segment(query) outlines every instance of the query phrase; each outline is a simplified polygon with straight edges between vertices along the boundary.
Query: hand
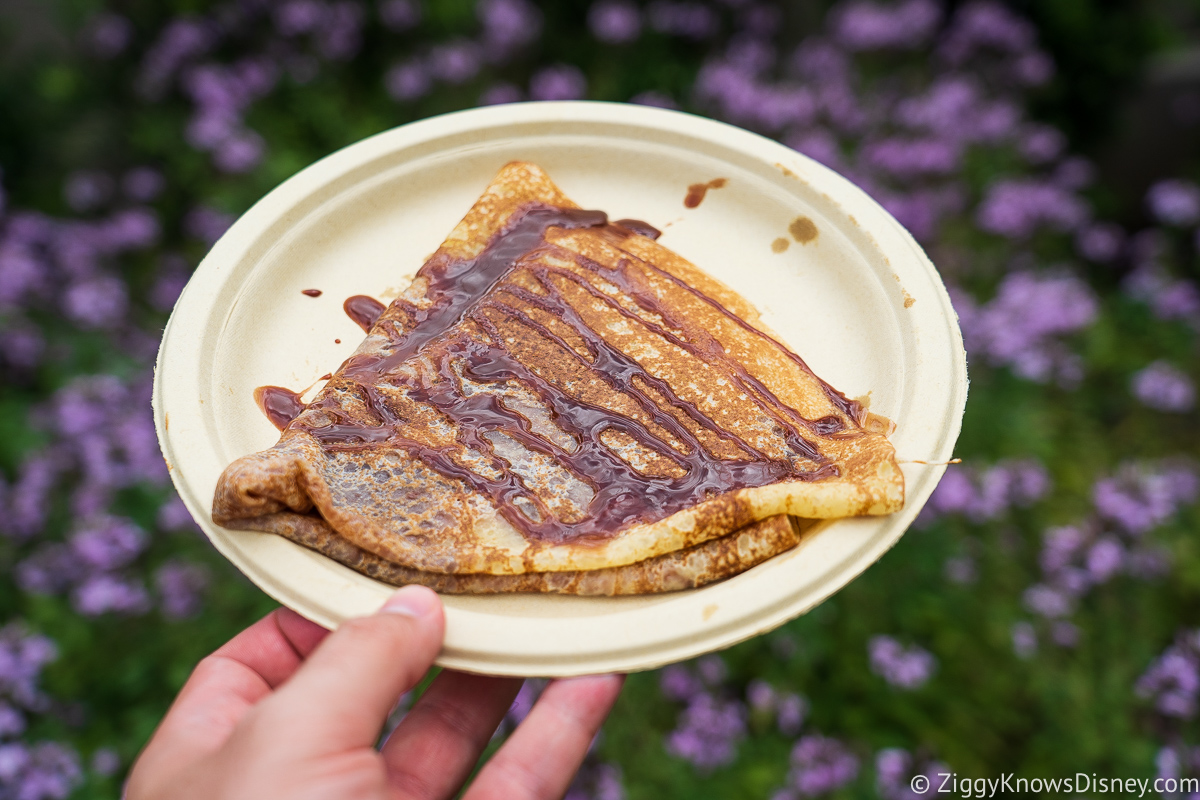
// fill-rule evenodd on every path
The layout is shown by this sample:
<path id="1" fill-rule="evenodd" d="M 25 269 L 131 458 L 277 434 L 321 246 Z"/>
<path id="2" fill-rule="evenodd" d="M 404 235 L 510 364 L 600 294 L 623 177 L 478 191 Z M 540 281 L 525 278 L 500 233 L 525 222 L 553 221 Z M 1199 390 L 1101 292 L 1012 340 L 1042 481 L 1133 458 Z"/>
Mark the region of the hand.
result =
<path id="1" fill-rule="evenodd" d="M 275 611 L 201 661 L 134 766 L 126 788 L 127 800 L 287 800 L 346 799 L 431 800 L 454 797 L 469 775 L 518 691 L 522 680 L 442 671 L 379 751 L 374 747 L 387 717 L 402 693 L 415 686 L 430 666 L 443 641 L 444 619 L 438 595 L 422 586 L 408 586 L 396 592 L 376 615 L 347 621 L 333 634 L 285 609 Z M 549 684 L 527 718 L 479 773 L 463 800 L 548 800 L 562 796 L 622 686 L 620 675 L 557 680 Z"/>

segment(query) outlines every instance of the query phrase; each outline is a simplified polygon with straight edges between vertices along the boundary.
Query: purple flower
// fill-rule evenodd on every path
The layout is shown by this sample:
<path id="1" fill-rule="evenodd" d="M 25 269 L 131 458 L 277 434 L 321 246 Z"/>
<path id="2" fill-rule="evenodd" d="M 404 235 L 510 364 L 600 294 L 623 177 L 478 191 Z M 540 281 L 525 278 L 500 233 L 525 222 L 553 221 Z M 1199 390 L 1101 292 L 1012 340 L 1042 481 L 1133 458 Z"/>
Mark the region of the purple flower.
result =
<path id="1" fill-rule="evenodd" d="M 899 178 L 908 179 L 923 175 L 944 175 L 954 172 L 958 167 L 962 148 L 955 142 L 930 138 L 920 139 L 898 138 L 894 137 L 865 145 L 860 156 L 861 163 Z"/>
<path id="2" fill-rule="evenodd" d="M 1126 279 L 1123 287 L 1130 296 L 1147 302 L 1157 317 L 1164 319 L 1187 319 L 1195 325 L 1200 317 L 1200 290 L 1192 283 L 1185 280 L 1172 280 L 1160 267 L 1152 263 L 1146 263 L 1133 271 Z"/>
<path id="3" fill-rule="evenodd" d="M 1109 263 L 1116 259 L 1122 252 L 1125 242 L 1125 235 L 1123 229 L 1118 225 L 1111 223 L 1093 223 L 1084 226 L 1077 232 L 1075 240 L 1076 251 L 1083 257 L 1091 261 L 1102 263 Z"/>
<path id="4" fill-rule="evenodd" d="M 353 0 L 342 0 L 331 5 L 328 10 L 325 21 L 316 32 L 317 49 L 325 59 L 345 61 L 351 59 L 361 49 L 362 37 L 362 28 L 364 13 L 362 7 Z"/>
<path id="5" fill-rule="evenodd" d="M 138 89 L 145 96 L 155 100 L 161 96 L 182 66 L 208 51 L 218 40 L 212 25 L 198 19 L 185 17 L 173 20 L 163 29 L 158 38 L 148 50 L 139 70 Z"/>
<path id="6" fill-rule="evenodd" d="M 216 148 L 213 159 L 214 165 L 223 172 L 237 174 L 248 172 L 262 161 L 266 148 L 262 137 L 252 131 L 244 130 L 227 138 Z"/>
<path id="7" fill-rule="evenodd" d="M 1055 66 L 1053 61 L 1047 54 L 1040 52 L 1030 52 L 1018 56 L 1012 64 L 1012 73 L 1017 82 L 1026 86 L 1034 87 L 1041 86 L 1048 82 L 1055 74 Z"/>
<path id="8" fill-rule="evenodd" d="M 667 109 L 679 109 L 678 103 L 668 95 L 657 91 L 649 90 L 638 94 L 630 98 L 629 102 L 634 104 Z"/>
<path id="9" fill-rule="evenodd" d="M 1063 647 L 1074 647 L 1078 644 L 1081 634 L 1079 627 L 1069 621 L 1063 620 L 1057 620 L 1051 627 L 1051 636 L 1055 643 Z"/>
<path id="10" fill-rule="evenodd" d="M 7 738 L 18 736 L 25 730 L 26 726 L 25 716 L 19 710 L 4 702 L 0 701 L 0 737 Z"/>
<path id="11" fill-rule="evenodd" d="M 700 659 L 696 665 L 698 674 L 706 686 L 713 687 L 718 686 L 728 677 L 728 670 L 723 660 L 718 655 L 711 655 Z"/>
<path id="12" fill-rule="evenodd" d="M 147 544 L 145 533 L 130 520 L 118 517 L 102 516 L 83 526 L 71 536 L 69 542 L 74 554 L 90 568 L 102 571 L 110 571 L 129 564 L 141 553 Z"/>
<path id="13" fill-rule="evenodd" d="M 681 715 L 675 730 L 668 734 L 666 741 L 667 751 L 677 757 L 687 760 L 704 772 L 730 763 L 736 758 L 737 744 L 746 735 L 746 708 L 735 700 L 723 701 L 703 691 L 693 697 Z"/>
<path id="14" fill-rule="evenodd" d="M 457 40 L 432 48 L 429 58 L 429 71 L 436 79 L 452 84 L 461 84 L 476 76 L 481 66 L 481 60 L 477 45 L 467 40 Z"/>
<path id="15" fill-rule="evenodd" d="M 755 713 L 774 716 L 777 729 L 786 736 L 794 736 L 799 733 L 808 711 L 808 704 L 804 698 L 794 693 L 779 693 L 769 683 L 756 678 L 748 684 L 746 694 L 748 707 Z"/>
<path id="16" fill-rule="evenodd" d="M 209 581 L 208 571 L 200 565 L 177 561 L 169 561 L 158 568 L 155 574 L 155 585 L 161 602 L 160 608 L 164 616 L 173 619 L 182 619 L 194 616 L 199 612 L 202 601 L 202 594 Z"/>
<path id="17" fill-rule="evenodd" d="M 788 778 L 789 787 L 800 797 L 815 797 L 839 789 L 854 780 L 858 772 L 858 759 L 845 745 L 835 739 L 816 734 L 811 734 L 800 739 L 793 748 L 791 755 L 791 767 Z"/>
<path id="18" fill-rule="evenodd" d="M 896 122 L 905 127 L 929 131 L 943 138 L 967 142 L 994 142 L 1010 136 L 1019 118 L 1019 110 L 1006 100 L 986 101 L 980 85 L 971 78 L 955 75 L 940 78 L 933 82 L 925 93 L 907 98 L 896 104 L 894 115 Z"/>
<path id="19" fill-rule="evenodd" d="M 1087 187 L 1095 180 L 1096 170 L 1093 164 L 1088 160 L 1079 156 L 1072 156 L 1063 160 L 1054 171 L 1052 178 L 1052 182 L 1068 190 L 1077 191 Z"/>
<path id="20" fill-rule="evenodd" d="M 1050 482 L 1044 466 L 1033 460 L 1023 459 L 999 462 L 987 469 L 951 465 L 943 476 L 927 506 L 926 519 L 950 513 L 961 513 L 976 521 L 994 519 L 1015 506 L 1027 506 L 1042 498 L 1050 490 Z"/>
<path id="21" fill-rule="evenodd" d="M 534 679 L 526 679 L 522 684 L 507 713 L 505 719 L 510 726 L 515 727 L 525 720 L 532 710 L 546 684 L 544 680 Z"/>
<path id="22" fill-rule="evenodd" d="M 1020 376 L 1044 383 L 1056 375 L 1065 383 L 1074 376 L 1075 360 L 1055 338 L 1076 332 L 1090 324 L 1096 316 L 1098 304 L 1089 287 L 1077 277 L 1067 274 L 1036 275 L 1030 272 L 1019 271 L 1008 274 L 1001 283 L 994 300 L 979 308 L 961 293 L 956 293 L 955 306 L 959 312 L 968 351 L 999 365 L 1008 365 Z"/>
<path id="23" fill-rule="evenodd" d="M 38 687 L 38 681 L 43 667 L 57 658 L 57 649 L 52 641 L 45 637 L 31 633 L 18 623 L 11 623 L 0 630 L 0 693 L 21 707 L 28 709 L 41 704 L 42 695 Z"/>
<path id="24" fill-rule="evenodd" d="M 234 215 L 222 212 L 207 206 L 200 205 L 194 208 L 186 215 L 184 222 L 184 229 L 187 234 L 210 246 L 215 243 L 234 222 Z"/>
<path id="25" fill-rule="evenodd" d="M 41 742 L 31 747 L 16 743 L 0 746 L 0 792 L 17 800 L 61 800 L 69 795 L 81 781 L 82 773 L 77 754 L 67 746 L 56 742 Z"/>
<path id="26" fill-rule="evenodd" d="M 1019 148 L 1023 156 L 1030 162 L 1034 164 L 1043 164 L 1053 161 L 1061 155 L 1067 146 L 1066 138 L 1060 131 L 1047 125 L 1037 124 L 1031 124 L 1024 127 L 1019 142 Z"/>
<path id="27" fill-rule="evenodd" d="M 528 0 L 480 0 L 476 7 L 476 13 L 483 26 L 484 42 L 491 50 L 491 60 L 502 60 L 509 51 L 522 47 L 537 40 L 541 33 L 543 22 L 542 12 Z"/>
<path id="28" fill-rule="evenodd" d="M 1160 360 L 1152 363 L 1135 374 L 1132 380 L 1132 387 L 1135 397 L 1146 406 L 1157 410 L 1178 413 L 1190 412 L 1195 406 L 1196 393 L 1194 384 L 1187 375 L 1164 361 Z"/>
<path id="29" fill-rule="evenodd" d="M 1181 506 L 1192 503 L 1200 492 L 1200 478 L 1191 463 L 1166 463 L 1158 465 L 1125 465 L 1115 477 L 1099 480 L 1093 488 L 1093 501 L 1100 516 L 1116 523 L 1127 532 L 1134 535 L 1140 535 L 1171 518 Z"/>
<path id="30" fill-rule="evenodd" d="M 1011 238 L 1027 238 L 1044 225 L 1062 232 L 1074 230 L 1087 220 L 1089 213 L 1087 205 L 1080 198 L 1058 186 L 1029 179 L 1011 179 L 997 182 L 989 188 L 977 212 L 977 221 L 981 229 Z"/>
<path id="31" fill-rule="evenodd" d="M 1088 540 L 1084 533 L 1079 527 L 1069 526 L 1063 526 L 1050 529 L 1046 531 L 1040 561 L 1042 570 L 1048 574 L 1058 573 L 1069 565 L 1081 551 Z"/>
<path id="32" fill-rule="evenodd" d="M 411 61 L 397 64 L 390 68 L 385 75 L 384 82 L 387 93 L 394 99 L 398 101 L 409 101 L 414 100 L 427 94 L 431 87 L 432 81 L 429 71 L 425 65 L 418 61 Z"/>
<path id="33" fill-rule="evenodd" d="M 773 712 L 777 701 L 777 694 L 774 688 L 768 683 L 760 679 L 752 679 L 747 686 L 746 699 L 749 708 L 756 712 Z"/>
<path id="34" fill-rule="evenodd" d="M 876 777 L 876 791 L 885 800 L 917 800 L 926 796 L 926 793 L 917 793 L 911 788 L 912 778 L 922 774 L 928 781 L 927 786 L 936 787 L 941 783 L 940 775 L 950 773 L 951 769 L 944 764 L 936 761 L 927 763 L 923 769 L 918 769 L 915 760 L 911 754 L 901 748 L 886 748 L 878 752 L 875 759 Z"/>
<path id="35" fill-rule="evenodd" d="M 622 771 L 618 765 L 594 762 L 589 758 L 577 773 L 565 795 L 563 800 L 626 800 L 626 795 L 622 781 Z"/>
<path id="36" fill-rule="evenodd" d="M 119 14 L 108 12 L 101 12 L 93 17 L 86 26 L 84 33 L 85 44 L 95 55 L 103 59 L 110 59 L 122 53 L 132 40 L 134 32 L 133 27 L 129 20 Z"/>
<path id="37" fill-rule="evenodd" d="M 145 166 L 134 168 L 125 173 L 122 182 L 123 191 L 127 197 L 138 202 L 150 202 L 157 198 L 165 187 L 165 180 L 161 172 Z"/>
<path id="38" fill-rule="evenodd" d="M 572 65 L 558 64 L 541 69 L 531 77 L 529 92 L 531 99 L 541 101 L 572 100 L 585 98 L 587 90 L 587 81 L 582 71 Z"/>
<path id="39" fill-rule="evenodd" d="M 832 15 L 832 36 L 841 45 L 852 51 L 887 49 L 916 49 L 927 43 L 936 30 L 941 18 L 941 6 L 932 0 L 907 0 L 889 5 L 878 4 L 869 0 L 857 0 L 840 5 Z"/>
<path id="40" fill-rule="evenodd" d="M 715 35 L 719 28 L 719 20 L 714 10 L 709 6 L 694 2 L 674 2 L 670 0 L 655 0 L 647 7 L 647 16 L 650 28 L 660 33 L 697 40 L 707 39 Z"/>
<path id="41" fill-rule="evenodd" d="M 72 598 L 73 607 L 80 613 L 86 616 L 97 616 L 108 612 L 138 614 L 143 613 L 149 609 L 149 597 L 145 589 L 137 582 L 102 573 L 87 578 L 75 588 Z"/>
<path id="42" fill-rule="evenodd" d="M 628 0 L 596 0 L 589 9 L 587 20 L 590 31 L 595 38 L 607 44 L 626 44 L 636 40 L 641 32 L 641 17 L 637 6 Z"/>
<path id="43" fill-rule="evenodd" d="M 415 0 L 386 0 L 379 7 L 379 18 L 385 27 L 394 32 L 403 32 L 413 29 L 420 23 L 422 15 L 420 3 Z"/>
<path id="44" fill-rule="evenodd" d="M 1019 17 L 1002 4 L 993 0 L 975 0 L 960 7 L 952 19 L 951 24 L 940 45 L 941 54 L 952 64 L 960 64 L 973 57 L 982 51 L 1023 54 L 1035 46 L 1036 32 L 1031 23 Z"/>
<path id="45" fill-rule="evenodd" d="M 978 571 L 974 559 L 966 555 L 949 557 L 945 562 L 943 568 L 946 578 L 952 582 L 961 585 L 967 585 L 972 583 L 978 578 Z"/>
<path id="46" fill-rule="evenodd" d="M 115 749 L 106 747 L 102 747 L 95 750 L 90 761 L 90 768 L 92 772 L 102 777 L 107 777 L 115 774 L 121 768 L 121 760 L 119 755 Z"/>
<path id="47" fill-rule="evenodd" d="M 167 256 L 147 296 L 151 306 L 160 311 L 170 311 L 174 306 L 189 278 L 189 273 L 186 262 L 179 256 Z"/>
<path id="48" fill-rule="evenodd" d="M 75 211 L 80 212 L 92 210 L 106 203 L 112 196 L 114 185 L 112 178 L 105 173 L 93 171 L 77 171 L 68 176 L 64 189 L 64 195 L 68 205 Z"/>
<path id="49" fill-rule="evenodd" d="M 160 229 L 157 216 L 152 210 L 144 208 L 133 208 L 121 211 L 115 214 L 99 226 L 96 231 L 103 239 L 102 248 L 113 251 L 119 251 L 145 249 L 156 242 L 160 234 Z"/>
<path id="50" fill-rule="evenodd" d="M 176 495 L 172 494 L 170 498 L 160 506 L 157 514 L 156 523 L 158 528 L 165 531 L 171 531 L 187 529 L 197 530 L 195 522 L 181 499 Z"/>
<path id="51" fill-rule="evenodd" d="M 320 27 L 325 20 L 326 12 L 326 5 L 318 0 L 288 0 L 275 8 L 274 19 L 276 29 L 282 36 L 289 37 L 313 32 Z"/>
<path id="52" fill-rule="evenodd" d="M 63 311 L 69 319 L 85 329 L 98 329 L 112 327 L 124 319 L 128 304 L 128 298 L 124 282 L 113 276 L 99 275 L 92 278 L 82 280 L 68 286 L 62 296 Z"/>
<path id="53" fill-rule="evenodd" d="M 45 340 L 38 328 L 15 323 L 12 327 L 0 331 L 0 363 L 20 371 L 30 371 L 39 364 L 45 351 Z"/>
<path id="54" fill-rule="evenodd" d="M 1023 595 L 1024 604 L 1033 612 L 1048 618 L 1056 618 L 1065 616 L 1071 613 L 1073 606 L 1071 598 L 1061 591 L 1053 587 L 1043 584 L 1037 584 L 1027 589 Z"/>
<path id="55" fill-rule="evenodd" d="M 660 687 L 664 695 L 671 700 L 687 702 L 691 700 L 703 690 L 703 686 L 699 679 L 686 667 L 682 665 L 671 665 L 663 669 L 660 673 Z"/>
<path id="56" fill-rule="evenodd" d="M 479 100 L 479 106 L 497 105 L 523 101 L 523 93 L 519 86 L 509 83 L 499 83 L 491 86 L 483 92 Z"/>
<path id="57" fill-rule="evenodd" d="M 878 635 L 871 638 L 868 643 L 868 650 L 872 672 L 884 678 L 890 684 L 899 688 L 912 690 L 921 687 L 929 680 L 936 668 L 936 659 L 931 653 L 915 645 L 905 649 L 895 638 L 883 635 Z"/>
<path id="58" fill-rule="evenodd" d="M 798 734 L 802 727 L 809 709 L 807 701 L 799 695 L 792 693 L 780 695 L 776 705 L 776 726 L 780 733 L 786 736 L 794 736 Z"/>
<path id="59" fill-rule="evenodd" d="M 1031 624 L 1027 622 L 1018 622 L 1011 627 L 1011 639 L 1014 652 L 1020 659 L 1029 659 L 1036 653 L 1038 644 L 1036 632 Z"/>
<path id="60" fill-rule="evenodd" d="M 1089 550 L 1086 557 L 1086 567 L 1094 583 L 1101 583 L 1106 581 L 1124 567 L 1125 555 L 1124 549 L 1116 539 L 1111 537 L 1106 537 L 1096 542 Z"/>
<path id="61" fill-rule="evenodd" d="M 70 586 L 80 575 L 81 567 L 75 560 L 69 547 L 57 543 L 42 546 L 29 557 L 17 564 L 15 575 L 18 586 L 24 591 L 36 595 L 44 595 L 60 593 Z"/>
<path id="62" fill-rule="evenodd" d="M 1146 197 L 1146 203 L 1152 215 L 1161 223 L 1179 227 L 1188 227 L 1200 222 L 1200 188 L 1194 182 L 1177 179 L 1159 181 L 1148 190 Z"/>
<path id="63" fill-rule="evenodd" d="M 1153 699 L 1159 712 L 1169 717 L 1193 718 L 1197 709 L 1197 696 L 1200 691 L 1200 631 L 1185 631 L 1178 635 L 1175 643 L 1171 646 L 1150 665 L 1137 682 L 1135 689 L 1138 695 L 1147 699 Z"/>
<path id="64" fill-rule="evenodd" d="M 796 132 L 787 138 L 785 143 L 793 149 L 827 166 L 835 168 L 842 163 L 842 155 L 839 143 L 832 135 L 825 131 L 819 131 Z"/>

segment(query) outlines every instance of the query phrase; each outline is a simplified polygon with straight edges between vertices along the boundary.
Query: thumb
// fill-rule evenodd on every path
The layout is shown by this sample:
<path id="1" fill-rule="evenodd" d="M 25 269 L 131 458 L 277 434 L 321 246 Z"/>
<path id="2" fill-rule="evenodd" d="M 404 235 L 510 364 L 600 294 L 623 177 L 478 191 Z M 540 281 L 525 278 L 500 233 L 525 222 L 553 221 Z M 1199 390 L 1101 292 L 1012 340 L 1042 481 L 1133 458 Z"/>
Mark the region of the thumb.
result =
<path id="1" fill-rule="evenodd" d="M 266 730 L 286 731 L 294 746 L 312 753 L 374 745 L 387 716 L 402 693 L 414 687 L 431 665 L 441 647 L 444 634 L 443 610 L 437 594 L 426 587 L 413 585 L 397 590 L 374 616 L 348 620 L 322 642 L 302 666 L 275 694 L 260 704 L 261 716 L 258 721 Z"/>

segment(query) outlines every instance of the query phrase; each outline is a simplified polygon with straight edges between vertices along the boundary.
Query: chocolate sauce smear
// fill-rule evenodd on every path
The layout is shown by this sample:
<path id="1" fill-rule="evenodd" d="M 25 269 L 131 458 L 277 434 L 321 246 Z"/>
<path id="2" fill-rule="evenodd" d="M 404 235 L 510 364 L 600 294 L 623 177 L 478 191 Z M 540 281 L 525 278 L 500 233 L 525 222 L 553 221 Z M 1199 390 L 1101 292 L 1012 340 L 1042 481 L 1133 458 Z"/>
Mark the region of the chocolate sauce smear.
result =
<path id="1" fill-rule="evenodd" d="M 705 198 L 709 189 L 719 189 L 724 187 L 727 182 L 727 178 L 716 178 L 704 183 L 696 183 L 689 186 L 684 201 L 685 208 L 693 209 L 699 206 Z"/>
<path id="2" fill-rule="evenodd" d="M 306 289 L 301 291 L 301 293 L 309 297 L 315 298 L 320 297 L 323 293 L 323 291 L 318 289 Z"/>
<path id="3" fill-rule="evenodd" d="M 661 235 L 661 231 L 648 223 L 635 219 L 621 219 L 614 222 L 613 224 L 649 238 L 657 240 Z"/>
<path id="4" fill-rule="evenodd" d="M 854 434 L 837 415 L 808 421 L 786 406 L 707 334 L 679 336 L 687 327 L 624 258 L 609 268 L 546 241 L 546 229 L 598 228 L 606 240 L 618 247 L 636 230 L 629 220 L 610 225 L 604 212 L 531 205 L 516 214 L 475 259 L 463 261 L 440 256 L 421 269 L 431 303 L 418 305 L 401 298 L 394 301 L 383 330 L 393 341 L 376 351 L 350 357 L 333 383 L 308 409 L 321 412 L 295 422 L 330 451 L 364 449 L 384 444 L 407 451 L 441 474 L 460 480 L 491 499 L 500 513 L 527 537 L 550 541 L 598 541 L 631 524 L 653 522 L 732 489 L 763 486 L 783 480 L 820 480 L 838 475 L 838 468 L 823 457 L 807 435 Z M 568 298 L 567 290 L 630 320 L 708 363 L 723 366 L 740 393 L 776 426 L 790 453 L 771 457 L 729 432 L 590 327 Z M 502 433 L 528 450 L 545 455 L 591 487 L 594 493 L 583 520 L 562 522 L 496 453 L 489 434 Z M 634 401 L 654 427 L 589 402 L 570 391 L 570 383 L 547 376 L 543 364 L 522 362 L 507 346 L 518 333 L 549 343 L 616 392 Z M 528 419 L 507 406 L 496 391 L 464 391 L 465 380 L 481 386 L 518 387 L 537 396 L 555 425 L 577 444 L 569 451 L 534 432 Z M 404 433 L 409 422 L 397 397 L 437 412 L 457 430 L 455 443 L 443 446 L 413 439 Z M 601 440 L 606 433 L 623 435 L 678 467 L 665 478 L 639 472 Z M 640 264 L 657 278 L 669 280 L 784 352 L 807 371 L 802 359 L 695 289 L 651 264 Z M 351 417 L 341 405 L 347 391 L 361 400 L 375 425 Z M 696 433 L 704 431 L 741 455 L 737 458 L 717 458 Z M 463 449 L 481 455 L 493 468 L 490 478 L 463 465 Z M 615 287 L 641 309 L 640 315 L 594 284 Z M 377 320 L 383 307 L 374 301 L 359 323 L 366 329 Z M 855 420 L 854 403 L 827 388 L 836 405 Z M 571 259 L 584 273 L 528 256 L 545 253 L 560 264 Z M 542 321 L 550 318 L 575 337 L 573 344 Z"/>
<path id="5" fill-rule="evenodd" d="M 301 399 L 300 394 L 284 388 L 275 386 L 262 386 L 254 390 L 254 398 L 260 409 L 276 428 L 282 431 L 298 416 L 305 410 L 305 405 Z"/>
<path id="6" fill-rule="evenodd" d="M 387 307 L 382 303 L 371 297 L 363 295 L 356 295 L 347 299 L 343 305 L 344 312 L 360 327 L 367 333 Z"/>

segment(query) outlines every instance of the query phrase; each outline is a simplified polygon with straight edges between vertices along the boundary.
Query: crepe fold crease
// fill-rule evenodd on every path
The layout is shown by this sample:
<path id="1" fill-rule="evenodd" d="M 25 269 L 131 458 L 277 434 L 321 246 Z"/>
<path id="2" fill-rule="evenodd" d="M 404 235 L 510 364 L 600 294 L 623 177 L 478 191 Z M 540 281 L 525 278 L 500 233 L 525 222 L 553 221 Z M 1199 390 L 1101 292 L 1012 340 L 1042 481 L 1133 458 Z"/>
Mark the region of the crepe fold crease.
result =
<path id="1" fill-rule="evenodd" d="M 269 450 L 239 458 L 224 471 L 214 495 L 213 520 L 224 527 L 276 533 L 387 583 L 420 583 L 454 593 L 531 591 L 579 594 L 637 594 L 689 588 L 734 575 L 796 545 L 801 529 L 789 516 L 806 520 L 892 513 L 903 506 L 904 484 L 882 421 L 826 384 L 769 332 L 749 302 L 657 242 L 645 225 L 578 209 L 536 165 L 517 161 L 504 168 L 405 291 L 382 313 L 361 344 Z"/>

